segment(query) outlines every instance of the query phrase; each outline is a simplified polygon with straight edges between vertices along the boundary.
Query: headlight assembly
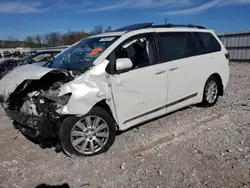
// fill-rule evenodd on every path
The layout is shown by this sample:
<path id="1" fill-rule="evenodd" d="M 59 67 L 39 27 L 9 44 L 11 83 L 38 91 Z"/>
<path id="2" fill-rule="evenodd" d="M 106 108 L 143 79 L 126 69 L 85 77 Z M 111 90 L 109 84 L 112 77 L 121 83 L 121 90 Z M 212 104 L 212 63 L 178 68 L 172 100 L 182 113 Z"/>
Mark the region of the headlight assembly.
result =
<path id="1" fill-rule="evenodd" d="M 70 93 L 63 95 L 57 98 L 59 99 L 56 101 L 58 104 L 64 105 L 63 106 L 67 104 L 72 94 L 73 93 Z"/>

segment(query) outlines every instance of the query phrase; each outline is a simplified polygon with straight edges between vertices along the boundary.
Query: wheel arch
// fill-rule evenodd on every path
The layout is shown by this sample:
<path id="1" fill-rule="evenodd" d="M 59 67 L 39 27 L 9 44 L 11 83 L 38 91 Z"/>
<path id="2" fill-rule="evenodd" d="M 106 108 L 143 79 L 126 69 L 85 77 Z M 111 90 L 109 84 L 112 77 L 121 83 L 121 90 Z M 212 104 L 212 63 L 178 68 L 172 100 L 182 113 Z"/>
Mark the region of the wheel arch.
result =
<path id="1" fill-rule="evenodd" d="M 90 107 L 85 110 L 85 111 L 78 113 L 71 113 L 61 114 L 60 119 L 61 122 L 64 122 L 62 121 L 68 117 L 73 116 L 79 115 L 77 116 L 88 114 L 93 108 L 98 107 L 99 107 L 103 109 L 108 112 L 108 113 L 112 118 L 114 120 L 116 129 L 119 130 L 119 128 L 116 117 L 115 109 L 111 106 L 109 106 L 113 104 L 108 104 L 107 101 L 109 99 L 103 99 L 99 101 L 96 101 L 92 107 L 88 106 Z"/>
<path id="2" fill-rule="evenodd" d="M 104 99 L 100 101 L 95 104 L 92 108 L 97 107 L 99 107 L 107 111 L 109 114 L 113 119 L 114 120 L 116 129 L 119 130 L 119 127 L 116 120 L 115 115 L 114 113 L 116 113 L 112 111 L 110 106 L 108 105 L 106 101 L 108 99 Z"/>
<path id="3" fill-rule="evenodd" d="M 219 88 L 219 96 L 223 96 L 224 94 L 224 89 L 222 80 L 221 76 L 217 73 L 213 73 L 207 80 L 208 80 L 212 77 L 216 78 L 217 82 L 218 80 Z"/>

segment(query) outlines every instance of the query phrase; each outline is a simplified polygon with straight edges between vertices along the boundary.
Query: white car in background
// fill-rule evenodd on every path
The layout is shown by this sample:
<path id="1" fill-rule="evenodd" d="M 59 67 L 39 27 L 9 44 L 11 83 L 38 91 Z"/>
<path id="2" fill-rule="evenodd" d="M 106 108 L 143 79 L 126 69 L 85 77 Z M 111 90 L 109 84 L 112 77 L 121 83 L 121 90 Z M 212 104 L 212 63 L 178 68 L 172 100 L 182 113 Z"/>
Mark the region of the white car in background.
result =
<path id="1" fill-rule="evenodd" d="M 33 65 L 25 65 L 17 68 L 6 75 L 0 82 L 0 93 L 7 115 L 14 120 L 13 125 L 18 129 L 29 139 L 43 147 L 49 147 L 53 146 L 71 155 L 79 155 L 88 156 L 97 154 L 107 151 L 114 142 L 117 130 L 124 130 L 144 122 L 193 104 L 201 103 L 205 106 L 213 106 L 217 101 L 218 97 L 223 95 L 229 79 L 229 55 L 222 43 L 212 30 L 208 30 L 200 26 L 189 25 L 185 26 L 175 25 L 154 25 L 150 23 L 145 23 L 125 27 L 112 32 L 92 36 L 78 42 L 62 52 L 52 60 L 43 66 Z"/>

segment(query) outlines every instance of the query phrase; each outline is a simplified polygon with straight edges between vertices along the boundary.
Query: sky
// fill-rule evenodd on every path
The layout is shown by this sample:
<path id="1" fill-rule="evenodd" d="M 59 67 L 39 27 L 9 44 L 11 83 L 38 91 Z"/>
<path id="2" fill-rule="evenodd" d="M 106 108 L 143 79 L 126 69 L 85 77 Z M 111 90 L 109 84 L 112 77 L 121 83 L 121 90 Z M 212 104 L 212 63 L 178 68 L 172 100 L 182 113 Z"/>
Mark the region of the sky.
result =
<path id="1" fill-rule="evenodd" d="M 113 29 L 136 23 L 149 22 L 153 22 L 156 24 L 164 24 L 167 17 L 169 23 L 178 24 L 193 24 L 202 25 L 208 28 L 213 29 L 218 33 L 245 31 L 250 30 L 250 0 L 0 0 L 0 39 L 3 40 L 12 37 L 16 37 L 21 41 L 28 35 L 44 34 L 50 32 L 65 32 L 68 30 L 81 30 L 90 31 L 94 26 L 99 25 L 106 27 L 111 26 Z"/>

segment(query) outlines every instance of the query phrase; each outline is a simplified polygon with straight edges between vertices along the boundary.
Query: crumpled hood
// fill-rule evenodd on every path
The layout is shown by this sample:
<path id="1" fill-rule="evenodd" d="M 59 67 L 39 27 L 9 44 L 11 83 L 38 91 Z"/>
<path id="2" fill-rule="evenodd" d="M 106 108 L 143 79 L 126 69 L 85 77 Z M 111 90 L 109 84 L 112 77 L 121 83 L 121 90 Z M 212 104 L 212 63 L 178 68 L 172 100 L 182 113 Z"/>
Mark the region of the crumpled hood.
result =
<path id="1" fill-rule="evenodd" d="M 0 96 L 2 96 L 5 102 L 9 98 L 10 94 L 15 91 L 15 90 L 23 81 L 28 80 L 37 80 L 44 76 L 46 74 L 54 70 L 54 69 L 43 67 L 40 66 L 35 64 L 27 64 L 29 65 L 25 65 L 14 68 L 14 69 L 3 77 L 0 81 Z"/>

